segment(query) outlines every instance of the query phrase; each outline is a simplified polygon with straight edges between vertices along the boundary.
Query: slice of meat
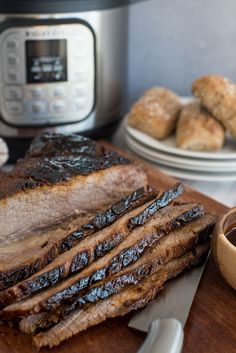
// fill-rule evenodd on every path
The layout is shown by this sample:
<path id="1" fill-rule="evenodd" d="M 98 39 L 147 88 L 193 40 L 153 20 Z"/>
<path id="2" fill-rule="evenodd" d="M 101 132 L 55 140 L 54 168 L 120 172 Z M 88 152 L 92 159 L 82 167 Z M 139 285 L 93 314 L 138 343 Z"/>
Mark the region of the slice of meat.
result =
<path id="1" fill-rule="evenodd" d="M 107 150 L 97 143 L 79 135 L 70 135 L 48 134 L 43 136 L 34 143 L 26 157 L 18 162 L 16 166 L 3 178 L 0 188 L 0 220 L 1 228 L 0 243 L 6 243 L 18 240 L 26 235 L 28 230 L 51 225 L 74 214 L 78 211 L 92 211 L 105 208 L 124 197 L 132 191 L 148 184 L 146 174 L 141 166 L 116 153 Z"/>
<path id="2" fill-rule="evenodd" d="M 106 320 L 106 319 L 124 315 L 133 310 L 136 310 L 144 306 L 155 297 L 158 292 L 162 289 L 165 282 L 169 279 L 176 276 L 185 269 L 198 263 L 202 256 L 208 249 L 205 244 L 197 247 L 194 252 L 189 252 L 181 257 L 170 262 L 163 266 L 164 267 L 136 285 L 132 285 L 121 293 L 116 294 L 109 298 L 87 307 L 85 309 L 77 310 L 59 323 L 48 330 L 48 331 L 37 334 L 33 339 L 34 345 L 39 349 L 46 346 L 52 347 L 58 345 L 63 341 L 82 331 L 87 329 L 92 326 L 96 325 Z"/>
<path id="3" fill-rule="evenodd" d="M 85 212 L 80 214 L 76 217 L 72 217 L 67 220 L 46 229 L 40 229 L 36 230 L 26 239 L 24 239 L 0 246 L 0 290 L 3 290 L 30 276 L 51 262 L 58 255 L 60 240 L 65 238 L 68 234 L 77 230 L 83 225 L 87 223 L 95 216 L 91 213 Z"/>
<path id="4" fill-rule="evenodd" d="M 79 271 L 99 257 L 103 256 L 107 252 L 121 242 L 127 235 L 131 228 L 138 227 L 141 223 L 145 224 L 158 210 L 164 207 L 183 192 L 183 188 L 182 184 L 178 184 L 165 192 L 159 197 L 142 208 L 134 211 L 131 215 L 126 217 L 112 227 L 100 233 L 94 238 L 89 237 L 70 250 L 56 258 L 53 262 L 34 275 L 10 288 L 0 292 L 0 305 L 9 304 L 18 298 L 22 298 L 37 292 L 43 289 L 55 284 L 64 278 Z M 89 233 L 94 229 L 99 229 L 103 223 L 107 224 L 106 217 L 97 216 L 91 224 L 86 225 L 78 231 L 68 236 L 66 245 L 71 244 L 72 240 L 76 236 L 81 238 L 84 234 Z"/>
<path id="5" fill-rule="evenodd" d="M 40 302 L 44 302 L 46 298 L 50 298 L 50 305 L 56 305 L 60 302 L 62 298 L 76 295 L 78 292 L 94 283 L 120 271 L 123 268 L 136 261 L 152 246 L 162 237 L 171 231 L 182 226 L 190 221 L 198 218 L 203 215 L 204 211 L 201 205 L 190 204 L 178 206 L 169 206 L 161 210 L 154 215 L 148 223 L 141 227 L 134 228 L 126 240 L 112 250 L 106 255 L 90 265 L 87 269 L 67 280 L 57 287 L 51 288 L 46 292 L 40 293 L 36 299 Z M 5 306 L 12 303 L 18 298 L 22 298 L 26 295 L 30 295 L 39 288 L 33 280 L 30 287 L 28 282 L 24 282 L 13 287 L 5 291 L 0 293 L 1 304 Z M 2 311 L 3 318 L 8 309 Z"/>
<path id="6" fill-rule="evenodd" d="M 28 238 L 0 247 L 0 290 L 3 290 L 30 276 L 51 262 L 60 254 L 68 250 L 82 239 L 110 225 L 120 218 L 122 215 L 156 197 L 157 192 L 149 188 L 143 187 L 130 194 L 104 211 L 99 213 L 93 218 L 91 213 L 83 212 L 74 219 L 65 222 L 47 231 L 43 230 L 36 231 Z"/>
<path id="7" fill-rule="evenodd" d="M 190 250 L 194 250 L 195 246 L 205 242 L 209 243 L 210 238 L 216 219 L 215 217 L 206 215 L 200 219 L 189 224 L 171 233 L 162 239 L 155 247 L 151 249 L 135 263 L 103 282 L 88 289 L 81 292 L 79 296 L 74 296 L 70 298 L 64 297 L 60 306 L 56 308 L 48 305 L 46 308 L 49 312 L 31 315 L 24 319 L 23 326 L 26 330 L 25 333 L 34 333 L 35 330 L 44 329 L 63 319 L 76 309 L 83 308 L 87 305 L 107 298 L 112 295 L 116 294 L 131 284 L 136 284 L 140 281 L 149 276 L 159 268 L 174 258 L 180 257 Z"/>

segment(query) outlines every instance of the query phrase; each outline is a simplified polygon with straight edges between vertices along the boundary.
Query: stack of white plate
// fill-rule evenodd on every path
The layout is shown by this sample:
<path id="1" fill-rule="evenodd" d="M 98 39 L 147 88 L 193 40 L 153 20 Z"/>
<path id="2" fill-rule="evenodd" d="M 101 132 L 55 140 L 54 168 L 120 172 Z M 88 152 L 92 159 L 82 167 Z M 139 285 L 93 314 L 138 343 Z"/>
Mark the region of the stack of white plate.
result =
<path id="1" fill-rule="evenodd" d="M 232 181 L 236 180 L 236 143 L 231 138 L 227 137 L 225 145 L 220 151 L 214 152 L 203 152 L 187 151 L 176 147 L 175 136 L 174 136 L 162 141 L 155 139 L 144 133 L 129 126 L 126 118 L 124 122 L 125 130 L 125 137 L 128 147 L 136 154 L 156 164 L 161 169 L 171 175 L 179 178 L 193 180 L 216 181 Z"/>

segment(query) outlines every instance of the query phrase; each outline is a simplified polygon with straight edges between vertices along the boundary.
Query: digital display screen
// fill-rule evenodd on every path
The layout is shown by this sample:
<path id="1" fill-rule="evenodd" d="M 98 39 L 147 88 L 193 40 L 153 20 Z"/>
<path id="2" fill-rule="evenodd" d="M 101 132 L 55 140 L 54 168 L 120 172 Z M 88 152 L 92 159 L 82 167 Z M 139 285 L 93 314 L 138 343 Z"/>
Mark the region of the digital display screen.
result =
<path id="1" fill-rule="evenodd" d="M 54 82 L 58 82 L 67 81 L 67 41 L 64 39 L 60 40 L 34 40 L 26 41 L 27 83 Z"/>

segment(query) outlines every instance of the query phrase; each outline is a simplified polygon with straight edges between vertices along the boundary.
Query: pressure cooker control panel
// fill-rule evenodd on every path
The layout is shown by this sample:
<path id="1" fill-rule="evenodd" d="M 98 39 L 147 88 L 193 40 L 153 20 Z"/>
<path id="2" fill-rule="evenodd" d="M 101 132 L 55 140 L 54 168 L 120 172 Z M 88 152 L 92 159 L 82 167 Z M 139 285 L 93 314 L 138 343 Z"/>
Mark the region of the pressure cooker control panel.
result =
<path id="1" fill-rule="evenodd" d="M 77 122 L 86 118 L 93 109 L 95 97 L 95 40 L 91 29 L 83 23 L 47 25 L 9 28 L 2 32 L 0 36 L 0 103 L 1 117 L 10 124 L 17 126 L 52 125 Z"/>

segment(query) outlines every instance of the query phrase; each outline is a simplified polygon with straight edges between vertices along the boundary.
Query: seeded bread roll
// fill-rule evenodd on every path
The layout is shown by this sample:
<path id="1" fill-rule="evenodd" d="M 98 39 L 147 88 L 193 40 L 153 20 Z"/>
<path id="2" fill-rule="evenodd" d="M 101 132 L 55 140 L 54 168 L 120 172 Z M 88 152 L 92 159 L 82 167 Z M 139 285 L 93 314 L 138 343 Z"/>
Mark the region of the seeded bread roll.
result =
<path id="1" fill-rule="evenodd" d="M 182 108 L 181 112 L 180 117 L 178 121 L 176 133 L 176 140 L 177 146 L 181 148 L 186 150 L 205 151 L 212 151 L 219 150 L 223 146 L 224 140 L 224 130 L 221 124 L 217 121 L 198 103 L 191 103 Z"/>
<path id="2" fill-rule="evenodd" d="M 175 129 L 178 116 L 181 109 L 181 104 L 177 95 L 170 91 L 163 88 L 158 87 L 147 90 L 144 94 L 133 106 L 130 111 L 128 121 L 129 125 L 150 135 L 158 139 L 164 139 L 170 136 Z"/>
<path id="3" fill-rule="evenodd" d="M 235 85 L 227 79 L 221 76 L 215 75 L 208 75 L 200 78 L 193 82 L 192 89 L 193 94 L 200 99 L 203 106 L 217 119 L 222 123 L 226 130 L 228 130 L 235 139 L 236 137 L 236 85 Z"/>

